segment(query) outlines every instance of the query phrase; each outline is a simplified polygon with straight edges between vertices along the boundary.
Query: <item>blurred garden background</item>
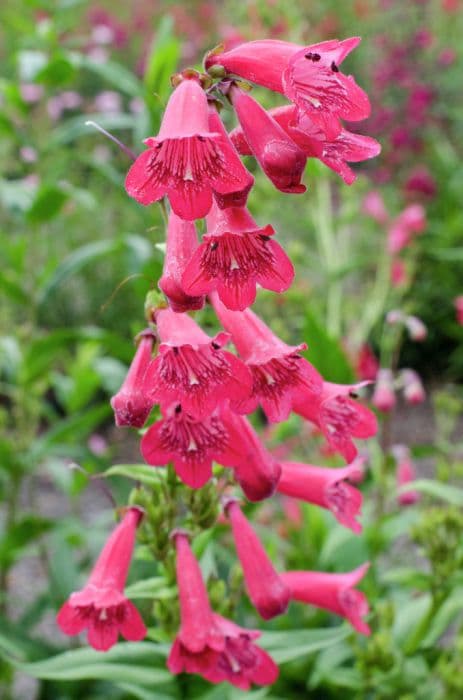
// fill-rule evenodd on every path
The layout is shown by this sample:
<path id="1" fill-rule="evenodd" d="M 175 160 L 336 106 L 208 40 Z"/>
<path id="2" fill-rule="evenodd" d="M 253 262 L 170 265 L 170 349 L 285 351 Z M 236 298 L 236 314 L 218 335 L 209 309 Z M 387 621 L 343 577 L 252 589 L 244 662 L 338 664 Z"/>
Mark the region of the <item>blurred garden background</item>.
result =
<path id="1" fill-rule="evenodd" d="M 86 0 L 19 1 L 0 7 L 0 698 L 7 700 L 70 700 L 199 698 L 206 700 L 253 698 L 460 700 L 463 696 L 463 338 L 463 116 L 461 98 L 463 6 L 459 0 L 364 0 L 291 3 L 286 0 L 90 2 Z M 255 308 L 286 343 L 308 342 L 307 358 L 333 383 L 382 378 L 383 395 L 371 385 L 366 391 L 381 421 L 378 436 L 365 447 L 363 534 L 357 537 L 317 507 L 277 497 L 250 510 L 270 554 L 293 569 L 348 571 L 368 559 L 373 563 L 363 588 L 370 600 L 372 636 L 362 640 L 339 619 L 311 608 L 294 610 L 264 626 L 263 645 L 282 666 L 276 686 L 245 693 L 194 678 L 173 678 L 164 667 L 169 639 L 164 631 L 173 589 L 152 582 L 157 575 L 141 549 L 130 575 L 132 598 L 152 617 L 148 643 L 120 644 L 103 656 L 60 634 L 53 618 L 67 596 L 81 584 L 115 519 L 107 488 L 122 505 L 132 485 L 123 467 L 102 479 L 91 478 L 111 467 L 141 462 L 136 431 L 115 429 L 109 398 L 119 390 L 134 352 L 133 337 L 144 328 L 143 302 L 161 275 L 166 227 L 159 207 L 143 208 L 127 196 L 123 184 L 131 159 L 88 121 L 100 125 L 138 154 L 144 138 L 156 134 L 170 90 L 169 75 L 190 65 L 200 69 L 204 53 L 217 44 L 272 37 L 307 44 L 359 35 L 363 42 L 344 64 L 372 99 L 372 115 L 364 124 L 350 126 L 379 140 L 383 150 L 378 158 L 353 166 L 358 179 L 350 186 L 316 159 L 308 159 L 305 196 L 291 198 L 273 188 L 249 157 L 245 162 L 257 180 L 248 206 L 258 221 L 271 222 L 296 268 L 296 281 L 284 296 L 260 290 Z M 229 580 L 229 604 L 249 627 L 261 626 L 250 606 L 237 602 L 241 584 L 230 555 L 227 531 L 218 523 L 214 537 L 204 536 L 198 553 L 217 602 L 227 597 L 217 573 Z M 254 421 L 277 456 L 339 466 L 297 416 L 271 427 L 259 413 Z M 253 92 L 267 108 L 282 103 L 256 88 Z M 215 322 L 207 307 L 197 315 L 211 331 Z M 229 128 L 235 126 L 231 109 L 224 118 Z"/>

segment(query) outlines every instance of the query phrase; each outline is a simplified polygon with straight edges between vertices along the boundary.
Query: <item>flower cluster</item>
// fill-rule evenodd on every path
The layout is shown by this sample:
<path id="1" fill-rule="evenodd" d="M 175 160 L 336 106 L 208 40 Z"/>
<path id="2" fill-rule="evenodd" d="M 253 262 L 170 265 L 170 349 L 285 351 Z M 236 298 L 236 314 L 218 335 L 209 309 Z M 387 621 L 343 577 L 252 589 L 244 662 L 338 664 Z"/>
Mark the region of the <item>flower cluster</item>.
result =
<path id="1" fill-rule="evenodd" d="M 111 400 L 117 426 L 145 427 L 140 447 L 144 460 L 156 470 L 170 464 L 179 480 L 190 489 L 203 489 L 217 472 L 224 484 L 222 503 L 224 521 L 229 522 L 249 599 L 264 621 L 285 612 L 291 600 L 303 602 L 342 615 L 362 634 L 370 633 L 364 618 L 369 610 L 364 594 L 355 589 L 369 565 L 341 574 L 306 571 L 278 572 L 240 506 L 239 486 L 247 501 L 260 502 L 277 492 L 330 510 L 340 523 L 359 534 L 362 496 L 354 484 L 362 478 L 362 463 L 353 439 L 367 439 L 377 432 L 374 414 L 356 399 L 359 386 L 328 383 L 302 354 L 307 345 L 287 345 L 250 309 L 259 286 L 280 294 L 289 288 L 295 275 L 292 263 L 275 237 L 273 226 L 256 222 L 246 206 L 254 181 L 238 154 L 252 154 L 267 177 L 280 192 L 300 194 L 307 188 L 301 183 L 307 158 L 317 158 L 351 184 L 356 178 L 348 164 L 376 156 L 380 149 L 376 140 L 348 132 L 340 120 L 359 121 L 369 115 L 369 100 L 354 78 L 341 72 L 340 63 L 360 43 L 358 38 L 302 46 L 275 40 L 247 42 L 226 51 L 214 50 L 205 57 L 206 75 L 189 69 L 173 77 L 174 90 L 167 105 L 158 135 L 146 139 L 146 148 L 132 164 L 124 184 L 129 195 L 145 206 L 166 198 L 170 202 L 164 269 L 158 285 L 167 302 L 147 304 L 148 328 L 139 334 L 135 356 L 121 389 Z M 212 610 L 205 584 L 186 531 L 179 527 L 170 534 L 175 551 L 181 625 L 167 661 L 171 673 L 196 673 L 213 682 L 228 681 L 241 689 L 273 683 L 279 673 L 276 664 L 255 642 L 260 632 L 241 628 Z M 146 631 L 137 611 L 123 593 L 141 510 L 132 505 L 107 542 L 83 591 L 72 594 L 57 617 L 63 632 L 73 635 L 88 627 L 90 644 L 103 651 L 116 642 L 119 630 L 127 640 L 142 639 Z M 324 434 L 330 449 L 343 456 L 348 466 L 335 469 L 278 459 L 267 449 L 247 416 L 260 407 L 270 424 L 286 420 L 292 410 Z M 284 95 L 290 103 L 268 112 L 253 98 L 246 80 Z M 222 329 L 211 338 L 187 312 L 200 310 L 207 300 Z M 217 106 L 228 100 L 240 122 L 230 135 L 221 120 Z M 206 232 L 198 242 L 195 220 L 205 218 Z M 231 341 L 236 352 L 226 349 Z"/>

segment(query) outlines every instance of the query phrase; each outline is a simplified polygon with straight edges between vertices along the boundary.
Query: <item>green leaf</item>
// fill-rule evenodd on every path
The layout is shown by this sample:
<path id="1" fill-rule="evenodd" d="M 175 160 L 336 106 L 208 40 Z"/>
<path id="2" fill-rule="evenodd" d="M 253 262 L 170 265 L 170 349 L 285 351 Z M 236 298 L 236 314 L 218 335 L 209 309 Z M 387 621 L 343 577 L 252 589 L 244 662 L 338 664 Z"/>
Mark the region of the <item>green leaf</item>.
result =
<path id="1" fill-rule="evenodd" d="M 172 682 L 172 676 L 167 669 L 155 667 L 156 658 L 159 654 L 158 645 L 148 642 L 120 643 L 104 654 L 87 648 L 68 651 L 51 658 L 32 663 L 19 663 L 15 664 L 18 669 L 24 673 L 35 678 L 66 681 L 87 679 L 106 680 L 118 683 L 126 683 L 155 689 L 157 685 Z"/>
<path id="2" fill-rule="evenodd" d="M 334 629 L 312 629 L 283 632 L 264 632 L 258 644 L 268 651 L 278 664 L 285 663 L 313 653 L 339 643 L 349 635 L 352 631 L 346 626 L 342 626 Z"/>
<path id="3" fill-rule="evenodd" d="M 59 454 L 63 452 L 63 446 L 66 455 L 69 455 L 69 444 L 75 444 L 85 437 L 95 428 L 102 423 L 111 413 L 111 407 L 105 404 L 87 409 L 86 411 L 69 417 L 63 420 L 35 441 L 31 448 L 30 455 L 31 464 L 34 465 L 34 461 L 42 457 L 48 452 L 55 454 Z"/>
<path id="4" fill-rule="evenodd" d="M 428 632 L 422 641 L 420 646 L 425 647 L 434 647 L 439 638 L 444 634 L 448 627 L 458 619 L 461 619 L 461 614 L 463 610 L 463 587 L 457 587 L 452 592 L 445 600 L 439 609 L 433 616 Z"/>
<path id="5" fill-rule="evenodd" d="M 51 220 L 57 215 L 68 198 L 68 194 L 58 187 L 53 185 L 43 185 L 38 191 L 27 213 L 27 219 L 32 223 L 42 223 Z"/>
<path id="6" fill-rule="evenodd" d="M 165 578 L 161 577 L 154 577 L 139 581 L 138 581 L 125 588 L 125 595 L 131 599 L 146 599 L 158 598 L 166 599 L 177 595 L 175 588 L 169 587 L 167 586 Z"/>
<path id="7" fill-rule="evenodd" d="M 75 66 L 81 69 L 83 68 L 99 76 L 107 83 L 113 86 L 116 90 L 124 93 L 132 97 L 143 96 L 143 85 L 134 74 L 123 65 L 114 61 L 96 62 L 86 55 L 81 53 L 73 53 L 71 59 Z"/>
<path id="8" fill-rule="evenodd" d="M 399 489 L 399 493 L 405 493 L 409 491 L 416 491 L 445 501 L 451 504 L 459 507 L 463 507 L 463 489 L 457 488 L 457 487 L 445 484 L 429 479 L 420 479 L 406 484 Z"/>
<path id="9" fill-rule="evenodd" d="M 19 556 L 25 547 L 52 527 L 53 523 L 51 520 L 31 514 L 26 514 L 21 517 L 21 519 L 12 524 L 5 532 L 0 544 L 0 567 L 8 568 Z"/>
<path id="10" fill-rule="evenodd" d="M 144 80 L 148 93 L 154 93 L 158 95 L 162 101 L 167 98 L 170 91 L 170 85 L 169 76 L 176 70 L 181 52 L 181 46 L 179 40 L 173 36 L 173 18 L 169 15 L 165 15 L 160 22 L 154 39 L 151 45 L 146 65 Z"/>
<path id="11" fill-rule="evenodd" d="M 303 329 L 303 339 L 308 345 L 308 349 L 303 354 L 316 368 L 322 375 L 325 380 L 337 383 L 351 383 L 354 379 L 353 371 L 344 353 L 338 340 L 329 336 L 323 327 L 316 318 L 310 311 L 306 311 Z"/>
<path id="12" fill-rule="evenodd" d="M 143 483 L 152 486 L 157 486 L 164 478 L 167 473 L 165 469 L 149 466 L 145 464 L 121 464 L 119 465 L 115 465 L 103 472 L 103 476 L 107 477 L 116 476 L 123 476 Z"/>

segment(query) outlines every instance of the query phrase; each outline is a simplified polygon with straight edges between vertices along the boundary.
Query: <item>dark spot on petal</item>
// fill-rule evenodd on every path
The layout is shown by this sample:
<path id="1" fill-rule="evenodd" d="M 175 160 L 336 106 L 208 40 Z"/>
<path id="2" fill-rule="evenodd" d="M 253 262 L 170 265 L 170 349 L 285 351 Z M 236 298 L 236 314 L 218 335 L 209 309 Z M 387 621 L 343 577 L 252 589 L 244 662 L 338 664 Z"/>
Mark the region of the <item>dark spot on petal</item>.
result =
<path id="1" fill-rule="evenodd" d="M 331 70 L 334 72 L 339 72 L 339 68 L 337 66 L 334 61 L 332 61 L 331 66 Z"/>
<path id="2" fill-rule="evenodd" d="M 305 53 L 305 58 L 314 62 L 316 62 L 320 61 L 321 57 L 321 55 L 317 53 L 310 52 L 306 54 Z"/>
<path id="3" fill-rule="evenodd" d="M 270 238 L 272 237 L 262 234 L 260 235 L 259 236 L 260 240 L 264 241 L 262 242 L 266 242 L 272 239 Z"/>
<path id="4" fill-rule="evenodd" d="M 359 394 L 358 393 L 354 391 L 350 391 L 349 393 L 349 397 L 353 399 L 355 399 L 359 398 Z"/>
<path id="5" fill-rule="evenodd" d="M 175 346 L 174 345 L 173 350 L 174 354 L 177 355 L 179 354 L 179 348 Z"/>
<path id="6" fill-rule="evenodd" d="M 175 408 L 175 412 L 177 415 L 181 413 L 182 409 L 181 405 L 179 403 Z"/>
<path id="7" fill-rule="evenodd" d="M 213 252 L 214 251 L 218 248 L 219 244 L 216 240 L 215 242 L 211 243 L 210 248 Z"/>
<path id="8" fill-rule="evenodd" d="M 206 140 L 204 136 L 198 135 L 197 138 L 200 142 L 205 142 L 205 140 Z"/>
<path id="9" fill-rule="evenodd" d="M 213 349 L 218 350 L 222 347 L 218 344 L 219 343 L 214 342 L 211 343 Z"/>

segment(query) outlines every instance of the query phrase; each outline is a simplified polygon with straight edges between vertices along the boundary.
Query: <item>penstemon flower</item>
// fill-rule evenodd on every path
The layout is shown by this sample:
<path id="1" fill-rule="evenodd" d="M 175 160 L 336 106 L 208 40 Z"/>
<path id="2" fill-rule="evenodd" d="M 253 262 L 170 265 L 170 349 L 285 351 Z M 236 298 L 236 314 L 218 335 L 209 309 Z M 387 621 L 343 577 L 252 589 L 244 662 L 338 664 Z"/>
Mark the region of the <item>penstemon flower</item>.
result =
<path id="1" fill-rule="evenodd" d="M 256 285 L 260 284 L 263 288 L 278 292 L 286 291 L 293 281 L 294 269 L 290 260 L 279 244 L 272 239 L 275 232 L 271 226 L 259 227 L 245 207 L 232 207 L 221 209 L 214 204 L 207 218 L 207 232 L 202 243 L 192 256 L 182 276 L 182 285 L 185 292 L 190 295 L 201 295 L 216 290 L 221 301 L 231 310 L 243 310 L 254 303 L 256 292 Z"/>
<path id="2" fill-rule="evenodd" d="M 116 426 L 122 426 L 143 427 L 150 413 L 154 403 L 151 399 L 145 379 L 146 372 L 151 362 L 156 337 L 152 330 L 148 329 L 138 335 L 138 347 L 126 377 L 118 393 L 111 398 L 111 405 L 114 411 Z"/>
<path id="3" fill-rule="evenodd" d="M 268 685 L 274 682 L 278 676 L 278 668 L 269 655 L 255 644 L 254 640 L 260 636 L 259 632 L 242 628 L 212 612 L 199 566 L 192 552 L 186 534 L 178 533 L 174 535 L 177 556 L 176 565 L 180 604 L 181 626 L 170 653 L 167 664 L 170 671 L 175 674 L 182 672 L 195 673 L 214 683 L 226 681 L 243 690 L 249 690 L 251 684 Z"/>
<path id="4" fill-rule="evenodd" d="M 57 622 L 62 631 L 68 635 L 75 635 L 87 629 L 89 645 L 100 651 L 106 651 L 116 643 L 119 633 L 128 641 L 138 641 L 146 636 L 147 630 L 137 609 L 123 594 L 134 547 L 136 529 L 142 517 L 141 511 L 135 507 L 127 510 L 124 518 L 109 537 L 94 567 L 87 583 L 82 590 L 71 594 L 58 613 Z"/>
<path id="5" fill-rule="evenodd" d="M 343 41 L 331 40 L 308 46 L 304 46 L 277 40 L 261 40 L 244 43 L 223 53 L 212 52 L 206 57 L 205 67 L 222 66 L 228 74 L 233 74 L 283 94 L 297 106 L 300 114 L 308 116 L 325 134 L 328 140 L 334 140 L 341 131 L 340 118 L 352 121 L 362 120 L 369 116 L 370 104 L 367 95 L 355 82 L 352 76 L 347 76 L 340 72 L 339 66 L 346 56 L 359 45 L 360 38 L 354 37 Z"/>
<path id="6" fill-rule="evenodd" d="M 222 134 L 211 132 L 209 127 L 207 98 L 196 76 L 192 74 L 182 80 L 173 93 L 166 108 L 158 136 L 149 138 L 145 142 L 149 148 L 139 156 L 128 172 L 125 185 L 128 194 L 144 205 L 150 204 L 167 195 L 173 210 L 178 216 L 186 220 L 192 220 L 205 216 L 211 208 L 213 190 L 225 195 L 242 190 L 248 183 L 248 175 L 231 143 L 224 139 Z"/>

